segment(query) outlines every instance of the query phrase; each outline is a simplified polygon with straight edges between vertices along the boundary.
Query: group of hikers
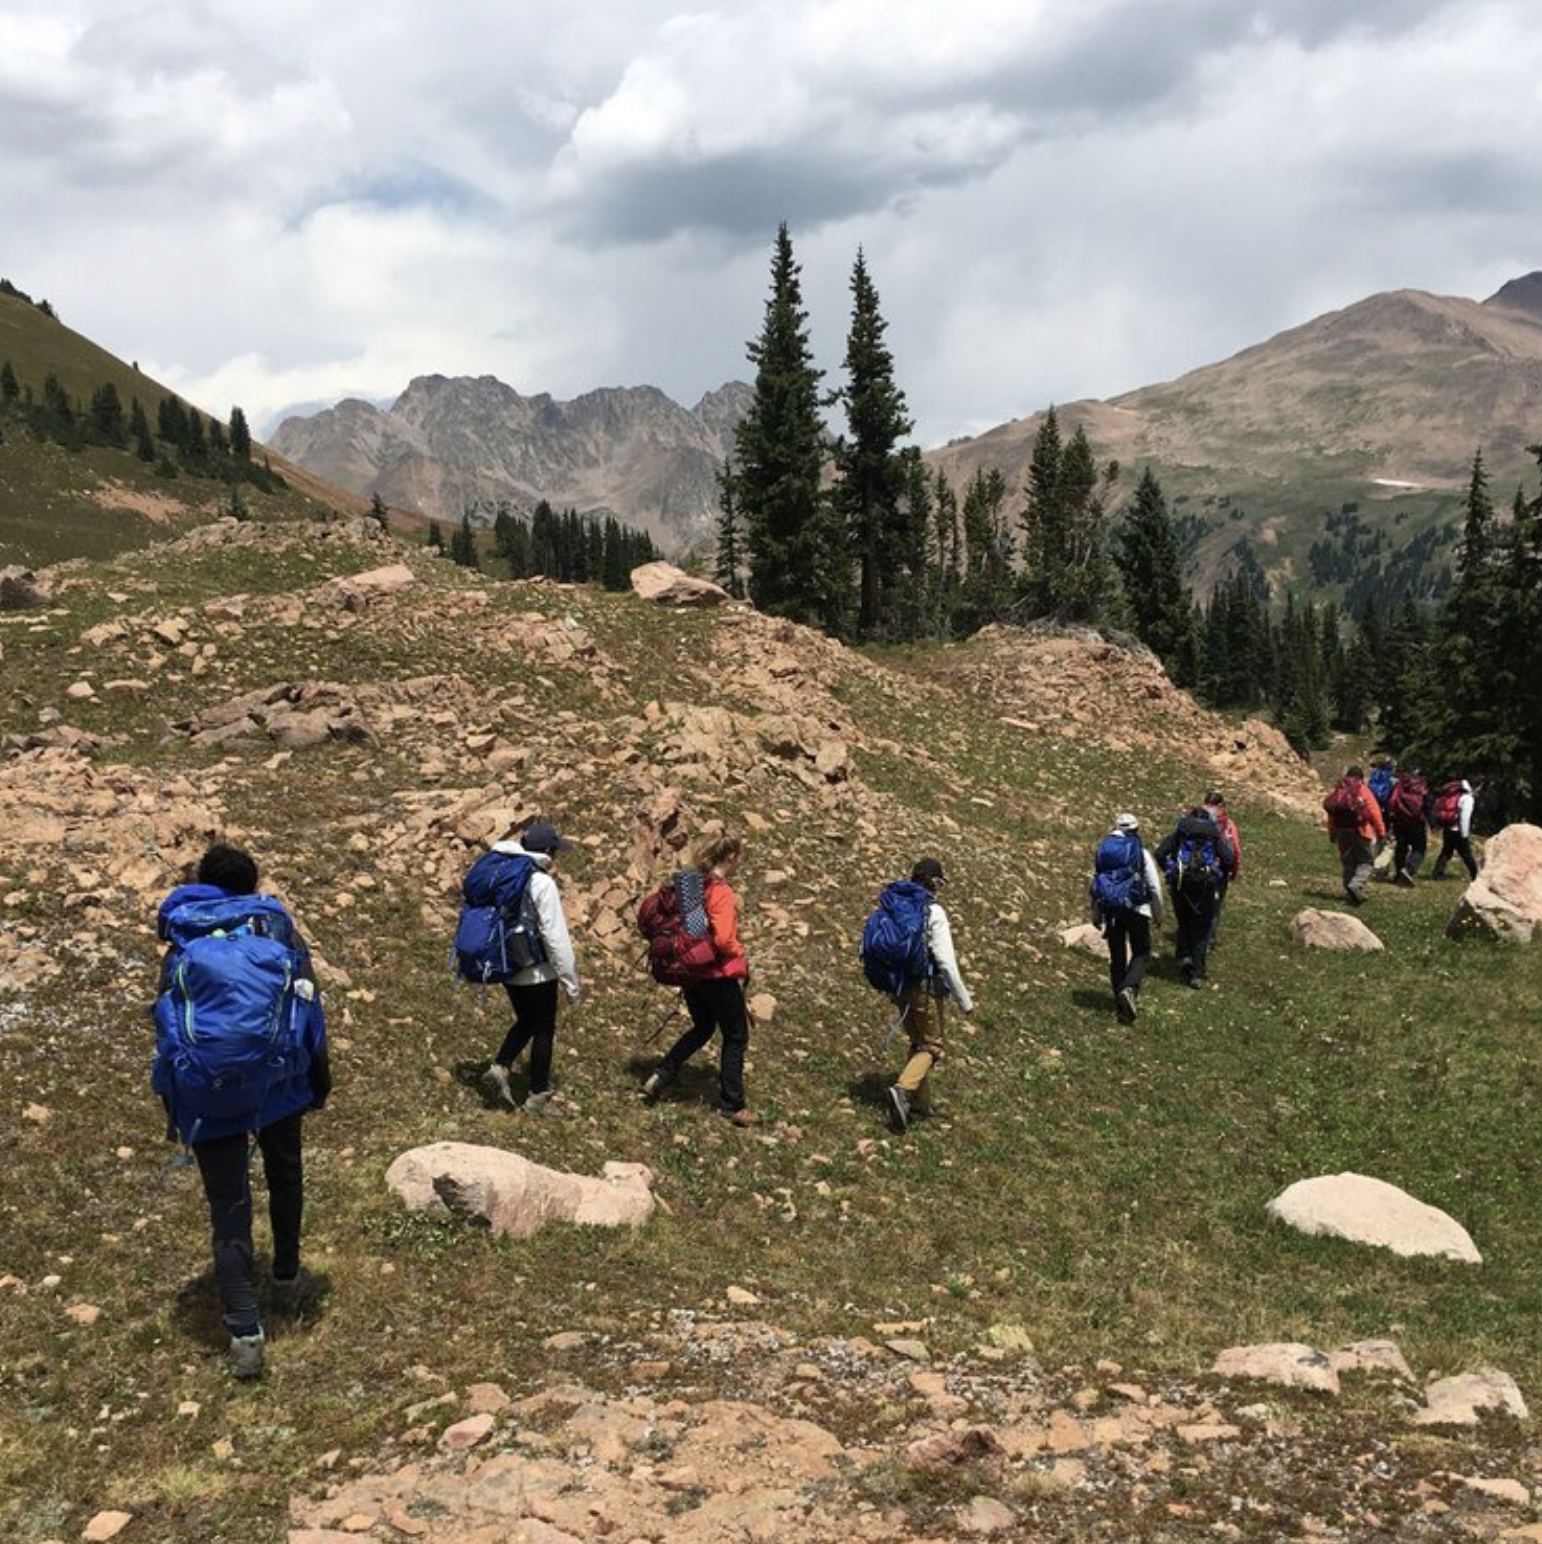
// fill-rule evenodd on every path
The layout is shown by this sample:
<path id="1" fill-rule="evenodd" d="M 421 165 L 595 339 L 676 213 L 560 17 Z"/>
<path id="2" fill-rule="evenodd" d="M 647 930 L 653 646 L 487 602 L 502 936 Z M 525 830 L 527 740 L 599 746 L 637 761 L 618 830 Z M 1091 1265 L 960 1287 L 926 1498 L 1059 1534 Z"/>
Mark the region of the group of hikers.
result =
<path id="1" fill-rule="evenodd" d="M 265 1357 L 252 1243 L 251 1136 L 265 1168 L 274 1242 L 267 1301 L 276 1313 L 294 1312 L 310 1288 L 300 1263 L 304 1113 L 325 1106 L 331 1086 L 324 1013 L 308 948 L 281 902 L 260 892 L 257 862 L 239 848 L 217 843 L 160 906 L 157 931 L 166 948 L 155 1005 L 156 1051 L 150 1082 L 165 1104 L 168 1136 L 191 1147 L 209 1206 L 215 1274 L 229 1338 L 228 1365 L 239 1379 L 259 1377 Z M 493 1103 L 539 1116 L 553 1108 L 552 1069 L 561 993 L 580 1001 L 578 966 L 554 870 L 571 843 L 548 821 L 537 821 L 493 844 L 466 873 L 451 962 L 460 979 L 504 988 L 513 1019 L 481 1081 Z M 745 992 L 750 975 L 732 882 L 743 856 L 743 842 L 732 833 L 712 833 L 670 880 L 642 901 L 637 920 L 654 980 L 679 989 L 690 1023 L 647 1074 L 639 1094 L 650 1105 L 667 1096 L 693 1055 L 720 1036 L 716 1111 L 737 1129 L 756 1125 L 743 1082 L 752 1020 Z M 1089 891 L 1093 920 L 1107 941 L 1115 1013 L 1133 1024 L 1169 894 L 1176 924 L 1178 975 L 1191 989 L 1205 986 L 1228 890 L 1241 876 L 1241 841 L 1221 791 L 1212 791 L 1149 851 L 1134 813 L 1121 813 L 1095 850 Z M 866 978 L 891 1005 L 890 1033 L 909 1045 L 903 1068 L 884 1094 L 887 1120 L 897 1134 L 934 1114 L 931 1073 L 946 1053 L 948 1011 L 973 1012 L 941 895 L 948 880 L 942 861 L 927 856 L 883 891 L 862 932 L 861 960 Z M 1444 833 L 1434 877 L 1456 856 L 1476 875 L 1470 835 L 1474 794 L 1465 780 L 1431 794 L 1418 772 L 1392 773 L 1384 793 L 1352 766 L 1324 804 L 1343 859 L 1345 894 L 1360 904 L 1378 841 L 1392 825 L 1397 883 L 1411 885 L 1425 853 L 1427 825 Z M 523 1100 L 514 1093 L 514 1065 L 528 1050 L 530 1075 Z"/>
<path id="2" fill-rule="evenodd" d="M 1142 841 L 1139 819 L 1132 813 L 1120 814 L 1095 851 L 1089 892 L 1092 920 L 1107 942 L 1116 1015 L 1124 1023 L 1133 1023 L 1138 1016 L 1140 993 L 1152 959 L 1152 929 L 1162 925 L 1166 912 L 1163 885 L 1172 893 L 1179 978 L 1191 989 L 1202 989 L 1207 982 L 1209 958 L 1216 947 L 1222 912 L 1229 887 L 1241 877 L 1241 838 L 1220 791 L 1211 791 L 1203 803 L 1189 808 L 1152 852 Z"/>
<path id="3" fill-rule="evenodd" d="M 1395 758 L 1388 756 L 1377 760 L 1368 779 L 1361 764 L 1351 764 L 1323 801 L 1329 836 L 1339 848 L 1344 896 L 1356 908 L 1364 903 L 1380 850 L 1391 839 L 1393 883 L 1411 889 L 1427 852 L 1429 831 L 1439 831 L 1443 843 L 1431 870 L 1431 878 L 1441 880 L 1453 858 L 1459 858 L 1473 880 L 1480 869 L 1470 841 L 1477 789 L 1465 778 L 1450 779 L 1435 790 L 1416 766 L 1399 772 Z"/>

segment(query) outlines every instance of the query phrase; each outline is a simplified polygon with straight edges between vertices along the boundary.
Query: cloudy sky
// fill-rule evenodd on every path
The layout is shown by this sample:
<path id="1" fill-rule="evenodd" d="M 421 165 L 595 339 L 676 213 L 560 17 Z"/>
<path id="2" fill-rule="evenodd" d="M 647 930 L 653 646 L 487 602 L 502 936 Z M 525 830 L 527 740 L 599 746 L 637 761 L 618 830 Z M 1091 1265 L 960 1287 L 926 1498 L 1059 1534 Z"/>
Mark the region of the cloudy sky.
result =
<path id="1" fill-rule="evenodd" d="M 1376 290 L 1411 287 L 1483 297 L 1542 258 L 1542 34 L 1521 0 L 696 0 L 0 0 L 0 274 L 55 303 L 66 321 L 219 411 L 238 401 L 262 430 L 287 408 L 355 395 L 389 400 L 417 373 L 493 373 L 525 393 L 653 382 L 687 403 L 746 368 L 743 343 L 759 329 L 775 225 L 790 223 L 821 365 L 838 376 L 853 254 L 865 248 L 921 442 L 931 444 L 1058 402 L 1160 381 Z"/>

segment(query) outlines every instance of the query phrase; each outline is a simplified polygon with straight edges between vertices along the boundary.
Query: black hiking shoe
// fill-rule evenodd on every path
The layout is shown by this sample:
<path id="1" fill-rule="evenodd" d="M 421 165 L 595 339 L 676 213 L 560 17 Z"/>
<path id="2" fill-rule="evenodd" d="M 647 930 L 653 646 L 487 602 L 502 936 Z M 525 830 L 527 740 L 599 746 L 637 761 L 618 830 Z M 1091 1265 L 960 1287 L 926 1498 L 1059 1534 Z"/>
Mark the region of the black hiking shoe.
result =
<path id="1" fill-rule="evenodd" d="M 312 1290 L 312 1279 L 302 1266 L 293 1278 L 284 1279 L 277 1276 L 270 1276 L 270 1302 L 273 1314 L 284 1317 L 292 1317 L 298 1314 Z"/>
<path id="2" fill-rule="evenodd" d="M 1395 873 L 1393 883 L 1397 886 L 1403 888 L 1413 888 L 1415 884 L 1413 877 L 1404 870 L 1400 870 Z"/>
<path id="3" fill-rule="evenodd" d="M 672 1080 L 661 1068 L 655 1070 L 642 1085 L 642 1097 L 647 1104 L 653 1105 L 661 1098 Z"/>
<path id="4" fill-rule="evenodd" d="M 232 1336 L 227 1351 L 227 1365 L 233 1377 L 244 1382 L 259 1378 L 263 1372 L 265 1335 L 260 1328 L 254 1335 Z"/>
<path id="5" fill-rule="evenodd" d="M 1138 1002 L 1135 994 L 1131 988 L 1123 988 L 1116 995 L 1116 1012 L 1119 1022 L 1132 1025 L 1138 1017 Z"/>
<path id="6" fill-rule="evenodd" d="M 887 1109 L 890 1128 L 897 1134 L 904 1134 L 908 1127 L 910 1119 L 910 1103 L 908 1095 L 896 1085 L 887 1090 Z"/>

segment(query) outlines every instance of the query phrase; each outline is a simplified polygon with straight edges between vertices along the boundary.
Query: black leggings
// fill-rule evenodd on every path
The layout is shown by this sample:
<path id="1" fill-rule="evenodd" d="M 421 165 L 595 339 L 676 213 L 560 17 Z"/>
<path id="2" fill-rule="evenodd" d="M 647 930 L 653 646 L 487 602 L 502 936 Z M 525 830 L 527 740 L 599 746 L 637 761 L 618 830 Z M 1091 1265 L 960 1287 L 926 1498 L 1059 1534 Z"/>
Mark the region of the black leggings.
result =
<path id="1" fill-rule="evenodd" d="M 193 1144 L 210 1211 L 214 1270 L 222 1301 L 225 1326 L 232 1336 L 254 1335 L 259 1330 L 254 1273 L 249 1137 L 244 1133 Z M 277 1279 L 290 1280 L 298 1273 L 303 1200 L 302 1111 L 264 1127 L 257 1135 L 269 1196 L 269 1214 L 273 1237 L 272 1273 Z"/>
<path id="2" fill-rule="evenodd" d="M 558 980 L 527 985 L 504 984 L 514 1013 L 514 1020 L 494 1061 L 509 1069 L 526 1047 L 530 1045 L 530 1093 L 539 1094 L 550 1090 L 558 1005 Z"/>
<path id="3" fill-rule="evenodd" d="M 718 978 L 686 986 L 684 996 L 693 1026 L 681 1036 L 664 1057 L 658 1070 L 666 1083 L 674 1080 L 688 1059 L 709 1042 L 715 1032 L 722 1030 L 719 1107 L 733 1114 L 746 1107 L 743 1076 L 749 1033 L 743 986 L 737 979 Z"/>
<path id="4" fill-rule="evenodd" d="M 1151 959 L 1151 922 L 1147 916 L 1134 912 L 1121 912 L 1108 918 L 1105 935 L 1109 945 L 1111 982 L 1115 996 L 1126 987 L 1134 993 L 1139 993 Z"/>

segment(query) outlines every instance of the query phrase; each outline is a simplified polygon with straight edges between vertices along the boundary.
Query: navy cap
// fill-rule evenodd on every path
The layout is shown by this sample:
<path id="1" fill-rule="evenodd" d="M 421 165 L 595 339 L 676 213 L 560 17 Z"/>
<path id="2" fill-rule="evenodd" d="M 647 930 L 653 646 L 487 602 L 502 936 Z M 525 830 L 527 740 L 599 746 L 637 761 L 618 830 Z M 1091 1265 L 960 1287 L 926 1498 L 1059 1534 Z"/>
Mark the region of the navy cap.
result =
<path id="1" fill-rule="evenodd" d="M 528 852 L 551 855 L 571 848 L 574 844 L 560 835 L 554 826 L 548 823 L 535 823 L 526 829 L 520 839 L 521 846 Z"/>

